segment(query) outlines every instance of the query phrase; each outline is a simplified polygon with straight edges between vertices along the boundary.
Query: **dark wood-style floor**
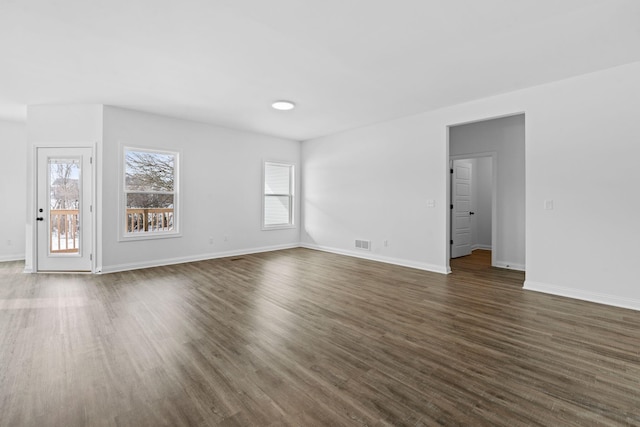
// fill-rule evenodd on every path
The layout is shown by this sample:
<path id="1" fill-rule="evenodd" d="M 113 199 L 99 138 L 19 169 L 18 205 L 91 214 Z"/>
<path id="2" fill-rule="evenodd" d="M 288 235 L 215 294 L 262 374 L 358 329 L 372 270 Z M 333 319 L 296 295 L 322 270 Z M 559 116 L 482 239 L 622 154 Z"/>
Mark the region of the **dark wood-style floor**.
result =
<path id="1" fill-rule="evenodd" d="M 477 257 L 451 261 L 454 273 L 447 276 L 304 249 L 289 250 L 106 275 L 74 275 L 22 274 L 22 263 L 0 263 L 0 426 L 270 426 L 489 425 L 493 426 L 640 425 L 640 313 L 521 290 L 523 273 L 492 268 Z"/>

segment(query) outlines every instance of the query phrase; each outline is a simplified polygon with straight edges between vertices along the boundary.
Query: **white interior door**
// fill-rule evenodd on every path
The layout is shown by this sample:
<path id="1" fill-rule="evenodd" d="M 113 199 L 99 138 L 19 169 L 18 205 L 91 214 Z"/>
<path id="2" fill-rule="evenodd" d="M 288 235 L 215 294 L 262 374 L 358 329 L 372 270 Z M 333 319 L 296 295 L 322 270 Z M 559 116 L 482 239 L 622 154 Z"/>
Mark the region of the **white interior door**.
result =
<path id="1" fill-rule="evenodd" d="M 451 214 L 451 222 L 452 226 L 451 235 L 451 258 L 455 258 L 471 254 L 471 192 L 472 164 L 462 160 L 453 160 L 453 167 L 451 189 L 452 189 L 451 202 L 453 206 Z"/>
<path id="2" fill-rule="evenodd" d="M 91 249 L 92 245 L 92 209 L 91 205 L 92 195 L 92 148 L 43 148 L 37 148 L 37 205 L 36 209 L 37 243 L 37 271 L 91 271 L 92 261 Z"/>

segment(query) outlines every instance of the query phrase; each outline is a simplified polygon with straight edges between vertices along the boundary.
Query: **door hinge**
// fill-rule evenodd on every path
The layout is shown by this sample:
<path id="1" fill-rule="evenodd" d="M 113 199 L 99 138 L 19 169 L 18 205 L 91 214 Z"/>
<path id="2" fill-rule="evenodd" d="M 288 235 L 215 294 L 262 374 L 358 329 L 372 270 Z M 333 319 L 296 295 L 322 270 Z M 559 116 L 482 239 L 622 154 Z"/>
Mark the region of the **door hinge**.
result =
<path id="1" fill-rule="evenodd" d="M 454 243 L 454 241 L 452 240 L 450 240 L 450 244 L 453 245 Z"/>
<path id="2" fill-rule="evenodd" d="M 91 156 L 90 158 L 89 161 L 90 159 L 90 164 L 94 163 L 93 162 L 93 158 Z"/>
<path id="3" fill-rule="evenodd" d="M 454 209 L 454 205 L 452 203 L 450 206 L 450 209 Z"/>
<path id="4" fill-rule="evenodd" d="M 90 261 L 92 261 L 92 255 L 91 253 L 89 257 Z"/>
<path id="5" fill-rule="evenodd" d="M 450 170 L 451 175 L 452 174 L 454 173 L 454 169 L 452 167 Z"/>
<path id="6" fill-rule="evenodd" d="M 93 212 L 92 207 L 92 205 L 89 206 L 89 211 L 92 213 Z"/>

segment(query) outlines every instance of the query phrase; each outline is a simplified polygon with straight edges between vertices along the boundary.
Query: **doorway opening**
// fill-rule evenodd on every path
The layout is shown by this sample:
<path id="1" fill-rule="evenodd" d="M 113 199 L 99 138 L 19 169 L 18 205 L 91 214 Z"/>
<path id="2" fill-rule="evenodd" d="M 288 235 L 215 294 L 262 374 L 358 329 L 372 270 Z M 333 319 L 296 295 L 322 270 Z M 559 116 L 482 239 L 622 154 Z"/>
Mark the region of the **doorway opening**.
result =
<path id="1" fill-rule="evenodd" d="M 455 272 L 462 271 L 472 272 L 475 274 L 481 274 L 489 272 L 492 270 L 491 259 L 491 250 L 484 250 L 476 249 L 469 255 L 457 258 L 452 258 L 450 261 L 451 267 Z"/>
<path id="2" fill-rule="evenodd" d="M 483 259 L 489 259 L 490 266 L 525 271 L 525 115 L 520 113 L 515 115 L 449 126 L 448 133 L 449 164 L 447 182 L 450 213 L 447 230 L 447 247 L 449 260 L 469 255 L 475 250 L 491 250 L 490 256 L 485 253 Z"/>
<path id="3" fill-rule="evenodd" d="M 479 251 L 483 252 L 482 256 L 476 256 L 476 262 L 486 262 L 490 267 L 492 263 L 493 242 L 497 240 L 495 236 L 496 209 L 494 205 L 496 198 L 496 177 L 493 166 L 497 153 L 488 153 L 484 154 L 477 154 L 473 157 L 461 156 L 453 156 L 450 162 L 451 193 L 450 214 L 450 259 L 468 256 L 473 253 L 477 255 Z"/>

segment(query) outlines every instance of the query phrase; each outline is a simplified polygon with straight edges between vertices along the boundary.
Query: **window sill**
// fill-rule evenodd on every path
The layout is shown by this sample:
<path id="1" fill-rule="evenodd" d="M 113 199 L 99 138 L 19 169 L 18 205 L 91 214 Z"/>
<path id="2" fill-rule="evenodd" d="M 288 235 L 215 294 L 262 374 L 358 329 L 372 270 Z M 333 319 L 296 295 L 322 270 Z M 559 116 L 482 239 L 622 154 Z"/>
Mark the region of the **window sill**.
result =
<path id="1" fill-rule="evenodd" d="M 165 233 L 158 233 L 148 234 L 138 233 L 131 235 L 120 236 L 118 240 L 119 242 L 138 241 L 150 240 L 165 239 L 178 238 L 182 237 L 182 233 L 176 232 L 167 232 Z"/>
<path id="2" fill-rule="evenodd" d="M 262 226 L 262 231 L 280 230 L 289 229 L 295 229 L 296 227 L 296 225 L 290 224 L 286 225 L 280 225 L 266 226 Z"/>

